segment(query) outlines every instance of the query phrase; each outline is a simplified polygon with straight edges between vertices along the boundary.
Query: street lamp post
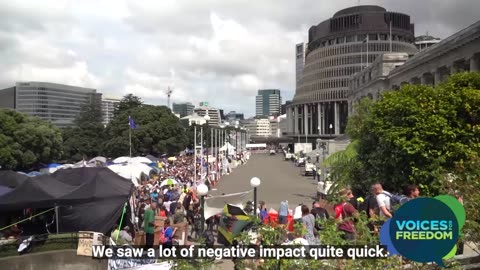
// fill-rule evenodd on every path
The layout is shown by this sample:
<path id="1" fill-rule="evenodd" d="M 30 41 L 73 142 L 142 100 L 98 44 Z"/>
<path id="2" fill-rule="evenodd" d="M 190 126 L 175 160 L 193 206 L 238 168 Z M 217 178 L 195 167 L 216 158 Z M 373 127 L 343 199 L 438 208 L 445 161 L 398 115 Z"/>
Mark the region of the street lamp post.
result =
<path id="1" fill-rule="evenodd" d="M 208 191 L 208 187 L 204 184 L 203 183 L 197 186 L 197 193 L 200 197 L 201 209 L 201 233 L 203 234 L 205 227 L 205 207 L 204 209 L 205 203 L 205 195 L 207 195 Z"/>
<path id="2" fill-rule="evenodd" d="M 238 134 L 237 129 L 238 131 L 238 126 L 235 126 L 235 154 L 238 154 Z"/>
<path id="3" fill-rule="evenodd" d="M 260 178 L 254 177 L 252 179 L 251 177 L 250 184 L 252 188 L 253 186 L 254 198 L 254 216 L 258 215 L 257 214 L 257 187 L 260 186 L 261 182 Z"/>
<path id="4" fill-rule="evenodd" d="M 205 150 L 207 150 L 206 157 L 207 155 L 206 162 L 206 178 L 208 182 L 209 172 L 209 153 L 208 140 L 206 140 L 205 144 L 207 149 Z M 205 115 L 204 118 L 206 121 L 206 127 L 207 131 L 209 127 L 208 128 L 210 118 L 208 114 L 208 110 L 207 110 Z M 210 131 L 210 138 L 211 136 L 212 135 Z M 203 150 L 202 148 L 202 152 L 203 154 Z M 203 156 L 202 157 L 203 159 Z"/>
<path id="5" fill-rule="evenodd" d="M 194 126 L 194 165 L 193 163 L 194 169 L 194 184 L 196 184 L 197 171 L 196 167 L 197 153 L 197 134 L 196 123 Z"/>

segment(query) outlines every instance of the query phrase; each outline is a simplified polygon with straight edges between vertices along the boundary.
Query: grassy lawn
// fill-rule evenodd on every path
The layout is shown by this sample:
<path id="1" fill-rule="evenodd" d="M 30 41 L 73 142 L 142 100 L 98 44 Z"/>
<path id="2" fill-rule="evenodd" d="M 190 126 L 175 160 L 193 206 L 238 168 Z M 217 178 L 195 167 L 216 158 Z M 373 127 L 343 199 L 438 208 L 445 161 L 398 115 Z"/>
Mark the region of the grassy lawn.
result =
<path id="1" fill-rule="evenodd" d="M 49 235 L 48 239 L 43 244 L 39 243 L 35 243 L 34 246 L 29 253 L 33 253 L 40 252 L 56 250 L 71 249 L 76 249 L 78 244 L 78 237 L 77 233 L 66 233 L 64 234 L 60 234 L 56 235 L 56 234 Z M 18 247 L 18 243 L 10 244 L 0 245 L 0 257 L 15 256 L 19 255 L 18 250 L 17 252 Z"/>

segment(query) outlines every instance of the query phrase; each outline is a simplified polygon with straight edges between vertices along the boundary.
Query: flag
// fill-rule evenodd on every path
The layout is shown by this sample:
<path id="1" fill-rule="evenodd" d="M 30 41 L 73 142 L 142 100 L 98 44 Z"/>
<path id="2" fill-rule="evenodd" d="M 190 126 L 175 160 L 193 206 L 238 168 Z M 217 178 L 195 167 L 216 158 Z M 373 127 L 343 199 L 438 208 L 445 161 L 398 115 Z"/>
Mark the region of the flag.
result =
<path id="1" fill-rule="evenodd" d="M 134 121 L 133 118 L 132 119 L 130 115 L 129 117 L 129 127 L 132 129 L 136 129 L 137 127 L 137 126 Z"/>

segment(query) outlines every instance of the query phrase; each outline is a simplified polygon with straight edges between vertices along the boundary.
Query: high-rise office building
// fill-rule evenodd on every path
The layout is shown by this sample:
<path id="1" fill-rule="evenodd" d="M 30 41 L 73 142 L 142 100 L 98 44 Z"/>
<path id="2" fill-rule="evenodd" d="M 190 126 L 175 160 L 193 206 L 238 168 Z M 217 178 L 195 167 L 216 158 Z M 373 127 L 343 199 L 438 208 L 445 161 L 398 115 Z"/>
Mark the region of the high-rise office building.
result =
<path id="1" fill-rule="evenodd" d="M 209 125 L 219 125 L 221 122 L 221 117 L 220 110 L 216 108 L 207 106 L 205 106 L 195 107 L 194 112 L 199 116 L 204 117 L 207 113 L 208 111 L 209 118 L 210 116 Z"/>
<path id="2" fill-rule="evenodd" d="M 121 98 L 110 97 L 102 96 L 102 108 L 103 124 L 106 125 L 112 120 L 114 116 L 114 112 L 121 100 Z"/>
<path id="3" fill-rule="evenodd" d="M 44 120 L 50 121 L 54 124 L 60 127 L 74 126 L 74 120 L 80 112 L 83 106 L 93 99 L 101 100 L 101 94 L 94 89 L 43 82 L 17 82 L 15 86 L 0 90 L 0 107 L 15 109 L 17 111 L 38 117 Z"/>
<path id="4" fill-rule="evenodd" d="M 258 90 L 258 94 L 256 97 L 256 117 L 267 117 L 273 115 L 279 115 L 281 108 L 281 101 L 282 103 L 281 97 L 280 90 L 276 89 L 266 89 L 262 90 Z"/>
<path id="5" fill-rule="evenodd" d="M 225 120 L 232 123 L 236 121 L 244 120 L 244 114 L 240 113 L 236 113 L 235 111 L 230 111 L 229 113 L 225 115 Z"/>
<path id="6" fill-rule="evenodd" d="M 187 103 L 173 103 L 173 111 L 175 114 L 179 114 L 181 118 L 193 114 L 195 106 L 191 103 L 189 102 L 185 102 Z"/>
<path id="7" fill-rule="evenodd" d="M 290 100 L 288 101 L 286 101 L 284 105 L 283 103 L 281 106 L 281 113 L 279 114 L 283 115 L 287 113 L 287 108 L 291 103 L 292 105 L 292 101 Z"/>
<path id="8" fill-rule="evenodd" d="M 414 26 L 408 15 L 395 12 L 390 12 L 379 6 L 356 6 L 338 11 L 332 18 L 310 28 L 308 35 L 308 44 L 302 78 L 296 90 L 292 105 L 288 106 L 287 113 L 289 134 L 294 137 L 306 135 L 311 138 L 315 136 L 333 136 L 344 134 L 348 116 L 348 100 L 350 76 L 360 71 L 374 61 L 379 55 L 390 52 L 403 52 L 413 56 L 417 51 L 414 43 Z"/>

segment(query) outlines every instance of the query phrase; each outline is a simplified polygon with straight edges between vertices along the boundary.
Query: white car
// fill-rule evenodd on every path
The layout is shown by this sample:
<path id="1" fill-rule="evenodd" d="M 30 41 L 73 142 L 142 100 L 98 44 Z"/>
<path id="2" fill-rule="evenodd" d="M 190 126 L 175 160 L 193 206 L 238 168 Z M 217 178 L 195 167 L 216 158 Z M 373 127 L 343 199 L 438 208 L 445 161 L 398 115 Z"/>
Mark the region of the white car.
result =
<path id="1" fill-rule="evenodd" d="M 315 174 L 316 174 L 316 166 L 312 163 L 306 163 L 304 172 L 303 173 L 304 176 L 311 176 Z"/>
<path id="2" fill-rule="evenodd" d="M 291 153 L 285 153 L 285 160 L 291 160 L 293 156 L 293 154 Z"/>
<path id="3" fill-rule="evenodd" d="M 272 149 L 269 151 L 270 156 L 271 155 L 275 155 L 276 154 L 276 150 Z"/>

